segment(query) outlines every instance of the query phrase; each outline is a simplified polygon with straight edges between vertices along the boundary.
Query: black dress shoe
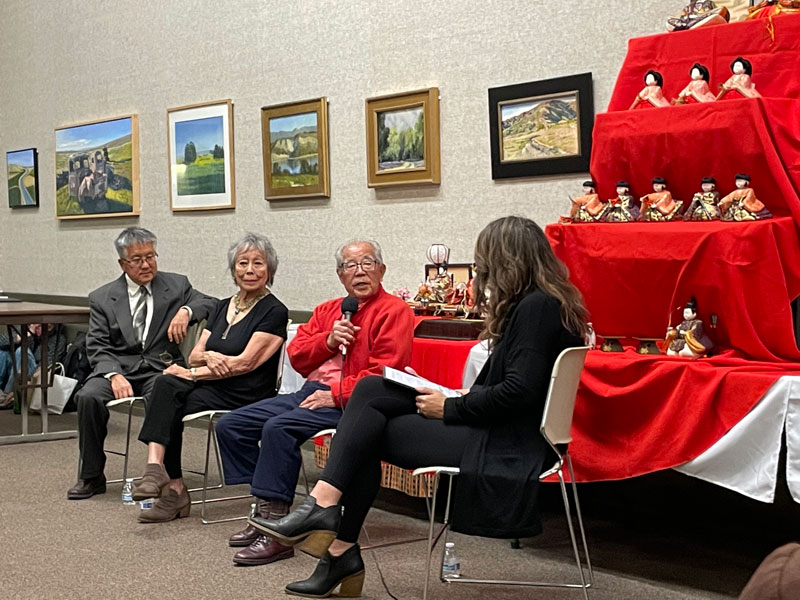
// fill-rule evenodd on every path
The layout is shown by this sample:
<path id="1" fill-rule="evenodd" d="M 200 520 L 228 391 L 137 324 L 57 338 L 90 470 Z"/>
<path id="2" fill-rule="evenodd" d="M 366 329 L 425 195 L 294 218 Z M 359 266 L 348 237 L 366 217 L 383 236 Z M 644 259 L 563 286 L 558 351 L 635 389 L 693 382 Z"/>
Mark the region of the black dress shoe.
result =
<path id="1" fill-rule="evenodd" d="M 294 547 L 282 545 L 274 539 L 268 536 L 259 535 L 257 539 L 246 548 L 237 552 L 233 558 L 234 564 L 248 566 L 268 564 L 279 560 L 294 557 Z"/>
<path id="2" fill-rule="evenodd" d="M 358 544 L 355 544 L 340 556 L 335 557 L 327 553 L 320 559 L 314 572 L 308 579 L 291 583 L 286 586 L 285 591 L 291 595 L 314 598 L 324 598 L 329 597 L 337 586 L 341 586 L 337 597 L 360 597 L 365 575 L 365 569 Z"/>
<path id="3" fill-rule="evenodd" d="M 313 497 L 309 496 L 298 508 L 279 520 L 271 520 L 256 516 L 249 517 L 248 523 L 260 531 L 275 538 L 282 544 L 292 546 L 314 534 L 320 540 L 320 544 L 327 543 L 326 548 L 334 538 L 339 529 L 341 518 L 341 507 L 337 505 L 325 508 L 319 507 Z"/>
<path id="4" fill-rule="evenodd" d="M 104 475 L 88 479 L 79 479 L 75 485 L 69 489 L 67 495 L 68 499 L 73 500 L 87 499 L 97 494 L 101 494 L 106 492 L 106 479 Z"/>

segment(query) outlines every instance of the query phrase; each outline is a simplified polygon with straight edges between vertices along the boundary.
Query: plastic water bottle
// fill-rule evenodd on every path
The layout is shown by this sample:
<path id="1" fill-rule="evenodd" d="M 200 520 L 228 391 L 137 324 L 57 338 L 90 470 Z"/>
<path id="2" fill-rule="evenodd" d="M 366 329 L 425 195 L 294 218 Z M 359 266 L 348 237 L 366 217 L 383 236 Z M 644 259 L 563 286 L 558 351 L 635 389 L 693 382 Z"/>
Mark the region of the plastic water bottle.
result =
<path id="1" fill-rule="evenodd" d="M 149 498 L 144 500 L 139 501 L 139 505 L 140 509 L 145 510 L 153 508 L 154 502 L 153 498 Z"/>
<path id="2" fill-rule="evenodd" d="M 121 496 L 123 504 L 128 505 L 134 505 L 136 504 L 132 497 L 133 478 L 127 478 L 122 488 Z"/>
<path id="3" fill-rule="evenodd" d="M 442 579 L 455 579 L 461 577 L 460 562 L 455 553 L 454 546 L 454 542 L 447 542 L 445 545 L 445 553 L 442 566 Z"/>

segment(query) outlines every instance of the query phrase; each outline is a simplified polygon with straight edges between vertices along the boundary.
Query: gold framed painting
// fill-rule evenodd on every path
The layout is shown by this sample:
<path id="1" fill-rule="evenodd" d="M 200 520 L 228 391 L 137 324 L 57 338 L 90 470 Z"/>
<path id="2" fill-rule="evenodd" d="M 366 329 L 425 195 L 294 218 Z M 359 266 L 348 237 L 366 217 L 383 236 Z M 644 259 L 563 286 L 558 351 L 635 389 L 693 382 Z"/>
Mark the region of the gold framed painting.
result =
<path id="1" fill-rule="evenodd" d="M 375 187 L 417 184 L 440 184 L 439 94 L 439 89 L 434 88 L 366 99 L 367 155 L 367 177 L 368 187 Z"/>
<path id="2" fill-rule="evenodd" d="M 315 99 L 262 107 L 261 111 L 262 131 L 262 147 L 265 200 L 319 197 L 330 197 L 328 129 L 328 103 L 325 97 Z"/>
<path id="3" fill-rule="evenodd" d="M 167 137 L 170 184 L 170 204 L 173 211 L 232 209 L 235 205 L 234 139 L 233 132 L 233 106 L 230 99 L 201 103 L 167 109 Z"/>
<path id="4" fill-rule="evenodd" d="M 134 216 L 139 214 L 139 164 L 138 115 L 132 114 L 110 119 L 98 120 L 56 128 L 55 170 L 56 180 L 56 218 L 61 219 L 72 219 L 105 217 Z"/>

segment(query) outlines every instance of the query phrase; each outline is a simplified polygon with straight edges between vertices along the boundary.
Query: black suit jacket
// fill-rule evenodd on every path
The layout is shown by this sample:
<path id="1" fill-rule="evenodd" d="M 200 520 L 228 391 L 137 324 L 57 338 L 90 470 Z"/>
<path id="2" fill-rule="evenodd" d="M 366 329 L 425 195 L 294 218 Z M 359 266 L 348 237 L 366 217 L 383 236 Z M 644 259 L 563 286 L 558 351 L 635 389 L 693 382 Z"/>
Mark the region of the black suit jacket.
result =
<path id="1" fill-rule="evenodd" d="M 124 275 L 90 293 L 90 311 L 89 328 L 86 340 L 88 356 L 93 368 L 92 377 L 114 372 L 125 375 L 140 370 L 142 363 L 159 372 L 165 368 L 165 363 L 158 357 L 167 352 L 175 364 L 186 365 L 178 344 L 168 341 L 167 330 L 170 322 L 179 309 L 184 305 L 192 308 L 192 322 L 206 319 L 216 300 L 193 289 L 186 276 L 167 272 L 158 272 L 151 284 L 153 307 L 153 314 L 147 336 L 143 345 L 136 342 L 134 334 L 126 280 Z"/>

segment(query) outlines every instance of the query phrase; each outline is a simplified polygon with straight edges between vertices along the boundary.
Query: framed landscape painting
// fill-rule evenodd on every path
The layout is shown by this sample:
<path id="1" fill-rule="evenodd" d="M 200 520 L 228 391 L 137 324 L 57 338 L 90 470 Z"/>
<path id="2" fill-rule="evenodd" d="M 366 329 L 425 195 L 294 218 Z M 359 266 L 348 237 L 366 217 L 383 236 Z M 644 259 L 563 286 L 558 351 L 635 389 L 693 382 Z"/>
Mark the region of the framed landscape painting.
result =
<path id="1" fill-rule="evenodd" d="M 438 87 L 424 90 L 366 99 L 367 155 L 367 175 L 368 187 L 375 187 L 414 184 L 440 184 L 439 99 Z"/>
<path id="2" fill-rule="evenodd" d="M 35 148 L 7 152 L 8 201 L 11 208 L 30 207 L 39 207 L 38 180 L 38 154 Z"/>
<path id="3" fill-rule="evenodd" d="M 489 89 L 490 138 L 493 179 L 584 172 L 588 172 L 591 148 L 591 139 L 594 117 L 592 82 L 591 72 L 577 75 Z"/>
<path id="4" fill-rule="evenodd" d="M 125 216 L 139 215 L 138 120 L 137 115 L 129 115 L 111 119 L 95 121 L 67 126 L 56 129 L 56 150 L 55 163 L 56 185 L 56 216 L 60 219 Z"/>
<path id="5" fill-rule="evenodd" d="M 330 196 L 328 125 L 327 117 L 328 107 L 327 99 L 323 97 L 319 99 L 261 107 L 262 127 L 262 149 L 266 200 Z"/>
<path id="6" fill-rule="evenodd" d="M 170 201 L 172 211 L 226 209 L 235 208 L 234 160 L 232 103 L 230 99 L 167 109 L 169 173 L 170 177 Z"/>

